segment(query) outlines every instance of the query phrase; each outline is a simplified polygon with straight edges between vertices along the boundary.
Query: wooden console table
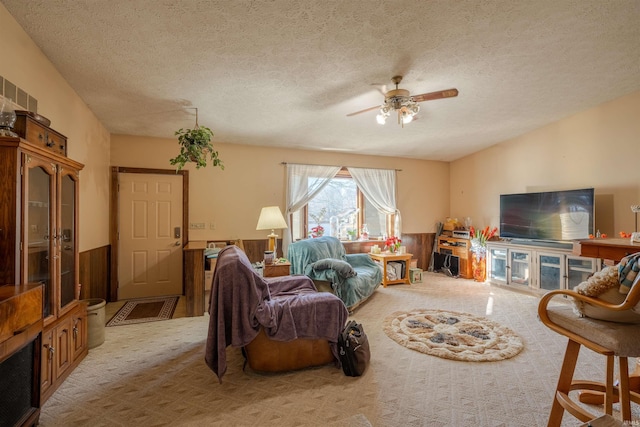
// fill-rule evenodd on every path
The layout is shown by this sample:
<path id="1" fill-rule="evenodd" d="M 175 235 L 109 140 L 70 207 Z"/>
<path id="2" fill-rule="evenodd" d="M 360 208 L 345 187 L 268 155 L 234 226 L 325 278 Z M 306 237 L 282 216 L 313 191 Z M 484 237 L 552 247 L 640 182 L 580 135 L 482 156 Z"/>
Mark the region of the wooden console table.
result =
<path id="1" fill-rule="evenodd" d="M 379 254 L 369 253 L 369 255 L 373 260 L 381 263 L 383 268 L 383 277 L 382 281 L 383 287 L 387 287 L 387 285 L 392 284 L 410 284 L 409 277 L 409 271 L 412 254 L 407 253 L 403 254 L 393 253 L 381 253 Z M 404 277 L 396 280 L 387 280 L 387 263 L 391 261 L 398 261 L 405 262 L 405 273 Z"/>
<path id="2" fill-rule="evenodd" d="M 640 243 L 631 243 L 630 239 L 616 238 L 609 238 L 605 239 L 592 239 L 575 241 L 573 245 L 573 253 L 577 255 L 585 257 L 600 258 L 606 261 L 610 264 L 614 264 L 620 261 L 623 257 L 640 251 Z"/>

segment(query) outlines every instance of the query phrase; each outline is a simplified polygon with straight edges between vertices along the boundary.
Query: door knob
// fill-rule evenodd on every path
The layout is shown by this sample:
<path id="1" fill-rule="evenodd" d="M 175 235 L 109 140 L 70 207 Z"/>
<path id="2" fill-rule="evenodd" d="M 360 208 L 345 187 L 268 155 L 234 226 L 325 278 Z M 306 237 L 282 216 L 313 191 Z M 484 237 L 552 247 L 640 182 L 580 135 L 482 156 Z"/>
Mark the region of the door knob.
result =
<path id="1" fill-rule="evenodd" d="M 181 245 L 180 241 L 176 241 L 175 246 L 180 246 Z"/>

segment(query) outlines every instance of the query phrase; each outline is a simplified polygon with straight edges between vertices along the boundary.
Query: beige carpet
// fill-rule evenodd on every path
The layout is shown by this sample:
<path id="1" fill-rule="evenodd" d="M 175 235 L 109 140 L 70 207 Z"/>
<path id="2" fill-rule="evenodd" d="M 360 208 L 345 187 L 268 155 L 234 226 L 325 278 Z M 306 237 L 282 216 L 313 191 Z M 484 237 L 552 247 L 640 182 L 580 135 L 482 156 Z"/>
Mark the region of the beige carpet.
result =
<path id="1" fill-rule="evenodd" d="M 384 331 L 393 340 L 406 347 L 429 355 L 453 360 L 475 362 L 498 361 L 514 357 L 524 348 L 523 343 L 519 336 L 510 329 L 503 326 L 482 316 L 476 316 L 449 310 L 429 309 L 414 309 L 392 313 L 384 320 Z"/>
<path id="2" fill-rule="evenodd" d="M 567 340 L 542 325 L 537 318 L 537 298 L 523 294 L 462 279 L 452 279 L 440 274 L 425 273 L 423 283 L 382 287 L 350 317 L 364 324 L 371 344 L 371 364 L 362 377 L 348 377 L 331 365 L 292 373 L 265 375 L 242 371 L 242 357 L 238 349 L 228 349 L 229 367 L 221 385 L 203 362 L 208 317 L 182 318 L 106 329 L 106 343 L 94 349 L 43 407 L 41 426 L 311 426 L 342 425 L 403 426 L 455 426 L 528 427 L 545 425 Z M 386 314 L 415 307 L 447 309 L 486 317 L 512 329 L 524 340 L 525 348 L 517 356 L 503 361 L 488 363 L 470 363 L 430 357 L 399 345 L 384 334 L 383 321 Z M 604 359 L 584 349 L 578 360 L 577 377 L 603 379 Z M 580 425 L 575 419 L 565 416 L 565 426 Z M 638 411 L 634 408 L 634 419 L 640 419 Z"/>

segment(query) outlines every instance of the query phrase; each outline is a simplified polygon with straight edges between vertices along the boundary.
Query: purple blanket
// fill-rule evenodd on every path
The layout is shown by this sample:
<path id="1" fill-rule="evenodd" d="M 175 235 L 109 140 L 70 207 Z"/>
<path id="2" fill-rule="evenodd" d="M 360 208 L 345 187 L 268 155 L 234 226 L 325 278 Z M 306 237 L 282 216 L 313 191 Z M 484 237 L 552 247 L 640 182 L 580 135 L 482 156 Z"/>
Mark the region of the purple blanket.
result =
<path id="1" fill-rule="evenodd" d="M 340 364 L 337 354 L 337 339 L 346 322 L 348 312 L 342 301 L 331 293 L 317 292 L 312 280 L 305 276 L 289 276 L 266 279 L 256 273 L 244 252 L 236 246 L 228 246 L 219 252 L 214 274 L 209 310 L 210 318 L 205 357 L 205 361 L 221 381 L 226 369 L 226 347 L 230 345 L 237 347 L 245 346 L 254 339 L 262 326 L 269 338 L 279 341 L 289 341 L 300 338 L 329 340 L 336 363 Z"/>

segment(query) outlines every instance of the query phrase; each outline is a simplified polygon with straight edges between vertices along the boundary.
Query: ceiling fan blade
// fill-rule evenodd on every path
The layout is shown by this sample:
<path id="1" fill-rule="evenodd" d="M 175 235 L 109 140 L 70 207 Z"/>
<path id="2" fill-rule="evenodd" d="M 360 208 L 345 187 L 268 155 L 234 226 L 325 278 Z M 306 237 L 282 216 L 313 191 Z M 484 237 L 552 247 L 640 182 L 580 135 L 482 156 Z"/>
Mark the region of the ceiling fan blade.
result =
<path id="1" fill-rule="evenodd" d="M 440 99 L 452 97 L 456 97 L 458 94 L 458 90 L 454 88 L 450 89 L 434 92 L 416 95 L 411 95 L 415 102 L 420 102 Z"/>
<path id="2" fill-rule="evenodd" d="M 387 87 L 385 84 L 377 83 L 372 83 L 371 86 L 375 86 L 378 91 L 384 96 L 385 96 L 388 90 L 387 91 Z"/>
<path id="3" fill-rule="evenodd" d="M 351 113 L 347 114 L 348 117 L 363 113 L 370 111 L 375 110 L 380 108 L 380 105 L 372 107 L 366 109 Z"/>

